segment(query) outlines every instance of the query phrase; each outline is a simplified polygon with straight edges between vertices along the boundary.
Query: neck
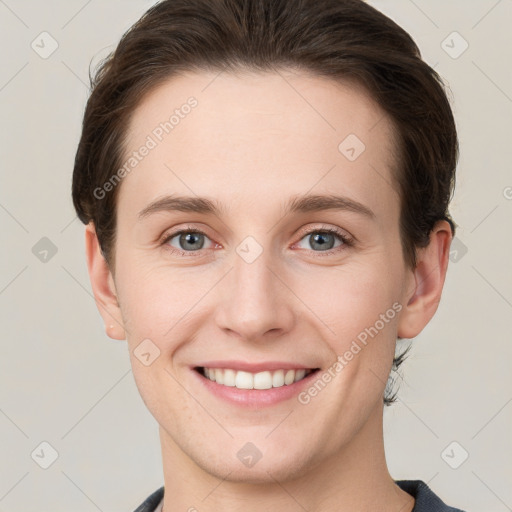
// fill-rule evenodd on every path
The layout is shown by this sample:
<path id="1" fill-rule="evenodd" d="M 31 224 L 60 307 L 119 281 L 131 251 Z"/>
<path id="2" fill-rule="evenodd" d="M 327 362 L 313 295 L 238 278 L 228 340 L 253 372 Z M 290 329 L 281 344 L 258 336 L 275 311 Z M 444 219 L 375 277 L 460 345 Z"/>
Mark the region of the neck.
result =
<path id="1" fill-rule="evenodd" d="M 307 471 L 285 478 L 275 479 L 269 471 L 267 482 L 253 484 L 230 479 L 236 472 L 236 468 L 227 468 L 221 477 L 206 471 L 181 450 L 166 431 L 160 427 L 165 488 L 163 512 L 189 511 L 194 512 L 236 511 L 253 512 L 272 510 L 278 512 L 295 512 L 305 510 L 312 512 L 357 512 L 368 511 L 391 512 L 412 512 L 414 505 L 414 498 L 400 489 L 394 482 L 388 471 L 385 458 L 382 425 L 382 403 L 372 414 L 366 424 L 350 441 L 336 452 L 308 467 Z"/>

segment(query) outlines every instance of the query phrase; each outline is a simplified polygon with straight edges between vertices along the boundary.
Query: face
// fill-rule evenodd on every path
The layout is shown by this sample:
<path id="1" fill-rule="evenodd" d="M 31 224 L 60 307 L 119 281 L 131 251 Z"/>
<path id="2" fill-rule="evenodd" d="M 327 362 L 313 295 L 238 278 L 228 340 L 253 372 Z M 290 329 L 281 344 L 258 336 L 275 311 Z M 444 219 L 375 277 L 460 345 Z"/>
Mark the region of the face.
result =
<path id="1" fill-rule="evenodd" d="M 185 454 L 195 465 L 218 477 L 257 482 L 297 476 L 338 455 L 371 425 L 382 421 L 382 400 L 394 353 L 396 338 L 414 287 L 414 274 L 404 263 L 399 230 L 400 203 L 394 183 L 394 141 L 391 123 L 374 101 L 358 88 L 287 71 L 279 73 L 241 74 L 191 73 L 169 80 L 146 97 L 134 113 L 127 131 L 126 160 L 135 155 L 138 163 L 124 176 L 119 192 L 113 287 L 119 304 L 119 320 L 126 333 L 135 380 L 144 402 L 160 425 L 164 451 Z M 165 123 L 178 108 L 179 121 L 170 128 Z M 197 103 L 190 108 L 182 107 L 192 95 Z M 203 376 L 205 366 L 219 383 Z M 261 457 L 251 468 L 250 457 Z"/>

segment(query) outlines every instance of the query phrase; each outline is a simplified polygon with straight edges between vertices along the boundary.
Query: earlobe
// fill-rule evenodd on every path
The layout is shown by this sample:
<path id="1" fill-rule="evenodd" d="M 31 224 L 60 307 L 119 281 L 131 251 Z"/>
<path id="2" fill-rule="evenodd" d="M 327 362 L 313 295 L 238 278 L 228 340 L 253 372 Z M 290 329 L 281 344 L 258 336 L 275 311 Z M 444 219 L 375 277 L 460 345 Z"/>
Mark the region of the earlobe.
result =
<path id="1" fill-rule="evenodd" d="M 116 293 L 115 284 L 109 267 L 101 251 L 94 225 L 92 221 L 86 226 L 85 235 L 86 254 L 88 271 L 96 303 L 105 325 L 106 334 L 113 339 L 122 340 L 126 339 L 125 331 L 122 317 Z"/>
<path id="2" fill-rule="evenodd" d="M 430 234 L 430 242 L 428 246 L 419 250 L 417 254 L 417 263 L 416 268 L 412 270 L 414 287 L 408 290 L 404 300 L 404 307 L 398 325 L 398 337 L 412 339 L 421 332 L 431 319 L 437 310 L 440 301 L 448 266 L 449 252 L 452 236 L 450 224 L 445 220 L 437 222 Z"/>

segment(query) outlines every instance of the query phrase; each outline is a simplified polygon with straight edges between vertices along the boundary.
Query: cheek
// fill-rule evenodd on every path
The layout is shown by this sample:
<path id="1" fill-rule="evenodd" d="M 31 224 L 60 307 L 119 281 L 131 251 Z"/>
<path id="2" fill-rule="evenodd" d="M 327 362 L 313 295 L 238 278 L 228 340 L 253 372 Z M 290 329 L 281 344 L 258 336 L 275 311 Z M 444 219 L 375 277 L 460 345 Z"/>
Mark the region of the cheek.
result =
<path id="1" fill-rule="evenodd" d="M 205 265 L 202 270 L 197 267 L 180 268 L 167 266 L 161 263 L 148 263 L 144 261 L 131 261 L 127 258 L 118 267 L 119 294 L 121 299 L 121 307 L 124 321 L 128 331 L 128 340 L 132 346 L 139 340 L 146 338 L 154 340 L 161 350 L 172 350 L 168 343 L 176 336 L 176 332 L 183 330 L 191 320 L 196 322 L 205 306 L 202 300 L 214 287 L 219 278 L 218 272 Z"/>
<path id="2" fill-rule="evenodd" d="M 397 312 L 391 307 L 400 299 L 401 285 L 403 278 L 399 260 L 393 256 L 400 248 L 392 252 L 388 246 L 387 254 L 383 251 L 368 254 L 359 261 L 353 260 L 345 265 L 331 266 L 311 265 L 304 273 L 283 268 L 283 279 L 294 293 L 283 294 L 286 305 L 297 313 L 298 328 L 313 324 L 337 354 L 342 354 L 355 338 L 364 341 L 366 335 L 371 340 L 376 327 L 380 338 L 388 339 L 387 350 L 395 341 Z M 172 267 L 161 261 L 147 261 L 128 255 L 117 262 L 117 282 L 123 316 L 132 348 L 146 338 L 154 340 L 161 350 L 172 351 L 177 348 L 168 344 L 180 334 L 197 330 L 203 322 L 212 322 L 213 314 L 220 301 L 229 301 L 229 290 L 225 288 L 225 283 L 221 284 L 222 294 L 215 290 L 225 272 L 225 267 L 209 264 Z M 380 316 L 386 315 L 384 326 Z"/>
<path id="3" fill-rule="evenodd" d="M 364 341 L 364 335 L 370 328 L 374 334 L 374 326 L 385 337 L 391 337 L 395 333 L 401 293 L 401 280 L 399 268 L 393 269 L 383 260 L 379 263 L 354 265 L 323 270 L 323 280 L 319 272 L 316 280 L 314 275 L 304 283 L 296 288 L 299 295 L 311 310 L 315 312 L 324 324 L 331 337 L 335 339 L 335 348 L 338 354 L 358 336 Z M 316 283 L 315 287 L 311 288 L 310 282 Z"/>

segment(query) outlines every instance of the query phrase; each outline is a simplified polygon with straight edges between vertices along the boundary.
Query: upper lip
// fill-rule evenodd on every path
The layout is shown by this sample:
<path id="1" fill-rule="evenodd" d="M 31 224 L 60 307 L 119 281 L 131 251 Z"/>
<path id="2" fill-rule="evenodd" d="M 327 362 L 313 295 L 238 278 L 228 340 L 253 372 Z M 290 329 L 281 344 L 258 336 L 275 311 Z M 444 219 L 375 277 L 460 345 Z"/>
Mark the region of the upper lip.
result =
<path id="1" fill-rule="evenodd" d="M 316 367 L 295 363 L 275 361 L 271 361 L 256 363 L 249 363 L 242 361 L 217 360 L 215 361 L 208 361 L 195 365 L 195 367 L 226 369 L 232 369 L 238 371 L 245 371 L 251 373 L 261 372 L 266 370 L 270 371 L 282 369 L 286 370 L 293 369 L 316 369 Z"/>

